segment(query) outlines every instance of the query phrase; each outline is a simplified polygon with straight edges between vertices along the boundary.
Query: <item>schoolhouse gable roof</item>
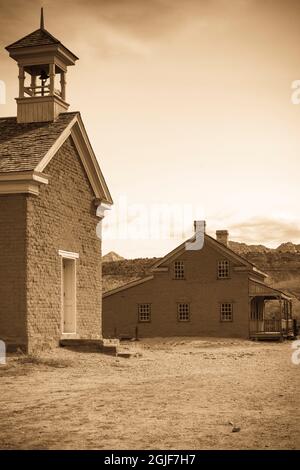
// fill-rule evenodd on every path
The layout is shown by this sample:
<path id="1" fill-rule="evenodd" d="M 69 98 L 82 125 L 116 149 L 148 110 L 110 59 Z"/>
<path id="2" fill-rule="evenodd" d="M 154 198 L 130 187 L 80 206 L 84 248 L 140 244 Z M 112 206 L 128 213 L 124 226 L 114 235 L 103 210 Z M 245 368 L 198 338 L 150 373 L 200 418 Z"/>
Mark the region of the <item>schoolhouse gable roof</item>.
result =
<path id="1" fill-rule="evenodd" d="M 16 117 L 0 118 L 0 193 L 26 192 L 20 185 L 20 181 L 28 179 L 28 175 L 40 175 L 43 180 L 37 183 L 45 183 L 46 177 L 43 173 L 49 163 L 68 137 L 72 138 L 80 157 L 94 192 L 96 199 L 109 204 L 113 202 L 98 162 L 91 145 L 79 112 L 66 112 L 59 115 L 58 119 L 52 122 L 29 123 L 19 124 Z M 18 186 L 14 192 L 13 180 L 18 180 Z M 35 184 L 35 189 L 29 192 L 39 194 Z"/>

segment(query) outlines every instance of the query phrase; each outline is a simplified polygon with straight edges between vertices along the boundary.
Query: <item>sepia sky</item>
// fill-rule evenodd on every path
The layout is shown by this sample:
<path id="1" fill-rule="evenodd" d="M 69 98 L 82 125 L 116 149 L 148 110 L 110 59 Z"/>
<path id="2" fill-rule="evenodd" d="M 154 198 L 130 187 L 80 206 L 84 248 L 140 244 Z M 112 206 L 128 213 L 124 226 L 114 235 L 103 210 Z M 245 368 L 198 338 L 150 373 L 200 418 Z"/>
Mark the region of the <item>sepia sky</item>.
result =
<path id="1" fill-rule="evenodd" d="M 6 105 L 0 105 L 0 116 L 16 115 L 17 67 L 3 48 L 39 27 L 39 6 L 45 9 L 45 28 L 72 50 L 80 59 L 68 72 L 67 97 L 71 110 L 81 111 L 89 135 L 115 202 L 114 209 L 107 214 L 104 226 L 114 230 L 104 241 L 103 252 L 113 250 L 126 257 L 161 256 L 191 234 L 194 218 L 206 218 L 208 233 L 213 234 L 216 229 L 228 229 L 232 240 L 276 246 L 285 241 L 300 243 L 300 106 L 291 103 L 291 83 L 300 78 L 300 1 L 294 0 L 67 0 L 63 2 L 56 0 L 0 0 L 0 77 L 7 85 Z M 178 211 L 175 226 L 185 229 L 170 237 L 151 237 L 147 235 L 154 223 L 153 210 L 164 204 Z M 129 226 L 127 234 L 120 236 L 120 226 Z M 134 236 L 135 229 L 139 224 L 140 234 Z"/>

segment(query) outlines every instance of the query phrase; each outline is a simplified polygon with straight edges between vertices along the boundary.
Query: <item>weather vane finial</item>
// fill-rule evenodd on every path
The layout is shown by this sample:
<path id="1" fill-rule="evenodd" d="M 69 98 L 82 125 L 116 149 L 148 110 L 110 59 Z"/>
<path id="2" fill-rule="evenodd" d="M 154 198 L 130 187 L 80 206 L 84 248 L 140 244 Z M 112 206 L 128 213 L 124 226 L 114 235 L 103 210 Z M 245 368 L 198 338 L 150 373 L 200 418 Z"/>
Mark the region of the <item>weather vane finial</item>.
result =
<path id="1" fill-rule="evenodd" d="M 44 19 L 43 6 L 41 9 L 40 25 L 40 29 L 44 29 Z"/>

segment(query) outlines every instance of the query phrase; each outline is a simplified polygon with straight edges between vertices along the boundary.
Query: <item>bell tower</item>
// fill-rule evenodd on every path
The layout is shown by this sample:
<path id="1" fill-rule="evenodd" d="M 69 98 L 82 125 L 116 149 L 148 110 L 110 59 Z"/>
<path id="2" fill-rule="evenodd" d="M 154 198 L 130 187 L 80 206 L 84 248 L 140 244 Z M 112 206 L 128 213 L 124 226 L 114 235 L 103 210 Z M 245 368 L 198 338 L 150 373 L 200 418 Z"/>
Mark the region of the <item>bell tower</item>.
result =
<path id="1" fill-rule="evenodd" d="M 10 56 L 17 62 L 19 70 L 19 95 L 16 99 L 17 103 L 17 123 L 24 123 L 54 121 L 58 117 L 61 112 L 67 112 L 69 105 L 66 100 L 66 79 L 67 67 L 73 65 L 78 58 L 57 39 L 48 32 L 44 26 L 43 7 L 41 11 L 40 28 L 28 35 L 8 46 L 6 48 Z"/>

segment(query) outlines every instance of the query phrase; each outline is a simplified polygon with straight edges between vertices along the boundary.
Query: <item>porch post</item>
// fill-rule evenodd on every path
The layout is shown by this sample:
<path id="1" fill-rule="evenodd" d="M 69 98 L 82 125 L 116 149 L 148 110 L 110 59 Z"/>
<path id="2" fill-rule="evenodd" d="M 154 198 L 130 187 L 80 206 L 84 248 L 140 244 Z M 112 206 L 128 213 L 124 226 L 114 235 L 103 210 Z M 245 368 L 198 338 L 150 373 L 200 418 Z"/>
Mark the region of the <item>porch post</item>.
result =
<path id="1" fill-rule="evenodd" d="M 248 330 L 249 338 L 251 338 L 252 326 L 251 321 L 252 323 L 252 314 L 251 309 L 252 301 L 251 296 L 248 300 Z"/>
<path id="2" fill-rule="evenodd" d="M 283 334 L 282 319 L 282 299 L 281 294 L 279 298 L 280 308 L 280 327 L 281 339 L 283 339 Z"/>

